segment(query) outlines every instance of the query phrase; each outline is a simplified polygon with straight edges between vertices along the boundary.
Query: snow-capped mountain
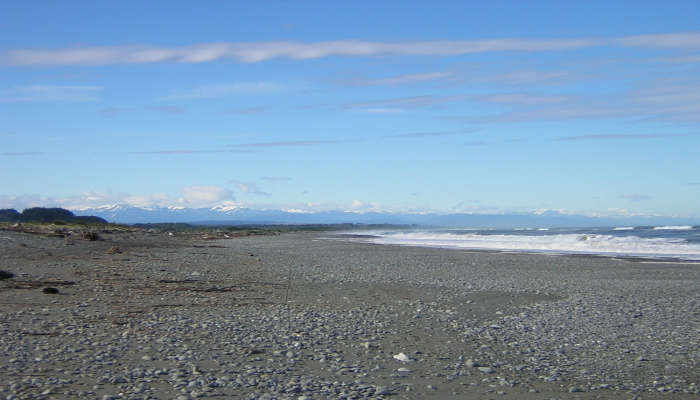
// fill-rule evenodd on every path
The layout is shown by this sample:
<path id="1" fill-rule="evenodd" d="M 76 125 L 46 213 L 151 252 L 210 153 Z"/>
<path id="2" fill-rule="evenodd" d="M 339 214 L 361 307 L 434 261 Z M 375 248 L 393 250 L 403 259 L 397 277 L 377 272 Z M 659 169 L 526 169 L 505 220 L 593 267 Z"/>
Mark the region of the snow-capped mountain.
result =
<path id="1" fill-rule="evenodd" d="M 107 205 L 98 207 L 75 210 L 71 210 L 77 215 L 94 215 L 111 222 L 131 224 L 136 223 L 160 223 L 229 224 L 337 224 L 344 223 L 367 224 L 409 224 L 433 226 L 489 228 L 571 227 L 614 226 L 626 224 L 636 225 L 677 224 L 697 224 L 697 220 L 682 218 L 656 217 L 610 217 L 604 218 L 564 214 L 552 211 L 532 213 L 490 214 L 445 214 L 427 213 L 419 214 L 401 213 L 330 211 L 312 212 L 297 210 L 260 210 L 228 206 L 218 206 L 207 208 L 161 207 L 142 208 L 124 205 Z"/>

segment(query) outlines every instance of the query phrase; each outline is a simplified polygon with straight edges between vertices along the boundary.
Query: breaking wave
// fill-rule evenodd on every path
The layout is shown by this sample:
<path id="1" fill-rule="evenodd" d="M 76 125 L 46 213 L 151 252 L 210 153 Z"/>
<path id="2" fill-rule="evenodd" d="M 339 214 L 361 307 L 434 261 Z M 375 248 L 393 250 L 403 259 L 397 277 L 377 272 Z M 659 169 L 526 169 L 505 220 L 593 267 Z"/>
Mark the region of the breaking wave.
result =
<path id="1" fill-rule="evenodd" d="M 565 254 L 583 254 L 655 258 L 674 258 L 688 260 L 700 260 L 700 243 L 690 243 L 683 238 L 655 237 L 650 238 L 631 235 L 619 236 L 608 234 L 582 233 L 543 234 L 539 235 L 525 234 L 507 234 L 457 233 L 429 231 L 413 231 L 411 232 L 374 232 L 375 237 L 366 240 L 373 243 L 385 244 L 480 250 L 487 250 Z"/>

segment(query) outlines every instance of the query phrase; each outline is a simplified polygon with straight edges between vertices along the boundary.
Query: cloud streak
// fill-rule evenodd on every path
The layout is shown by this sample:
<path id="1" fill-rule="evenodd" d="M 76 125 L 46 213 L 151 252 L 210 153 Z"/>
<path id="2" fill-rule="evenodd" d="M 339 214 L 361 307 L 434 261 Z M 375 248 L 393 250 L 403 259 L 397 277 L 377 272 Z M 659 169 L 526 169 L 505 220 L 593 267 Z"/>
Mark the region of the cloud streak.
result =
<path id="1" fill-rule="evenodd" d="M 469 133 L 473 133 L 476 129 L 465 129 L 461 130 L 440 131 L 426 132 L 415 132 L 384 136 L 384 138 L 393 138 L 397 139 L 406 138 L 415 138 L 438 137 L 445 136 L 460 135 Z"/>
<path id="2" fill-rule="evenodd" d="M 1 154 L 0 152 L 0 156 L 10 156 L 12 157 L 27 156 L 42 155 L 46 153 L 42 152 L 2 152 Z"/>
<path id="3" fill-rule="evenodd" d="M 177 149 L 173 150 L 166 150 L 144 151 L 137 151 L 129 152 L 129 154 L 144 155 L 173 155 L 196 154 L 201 154 L 224 153 L 252 153 L 256 151 L 252 150 L 203 150 L 181 149 Z"/>
<path id="4" fill-rule="evenodd" d="M 384 78 L 376 79 L 354 80 L 347 83 L 353 86 L 368 86 L 391 85 L 399 85 L 444 79 L 452 76 L 453 74 L 449 72 L 430 72 L 432 73 L 408 74 L 395 76 Z"/>
<path id="5" fill-rule="evenodd" d="M 568 141 L 591 140 L 627 140 L 650 139 L 676 136 L 678 135 L 666 134 L 594 134 L 590 135 L 584 135 L 572 136 L 560 137 L 553 140 L 560 141 Z"/>
<path id="6" fill-rule="evenodd" d="M 271 142 L 249 143 L 243 144 L 231 145 L 231 147 L 292 147 L 309 146 L 325 144 L 334 144 L 340 142 L 336 140 L 300 140 L 298 141 L 275 141 Z"/>
<path id="7" fill-rule="evenodd" d="M 368 101 L 363 102 L 347 103 L 340 106 L 342 110 L 360 110 L 370 112 L 400 112 L 404 109 L 409 109 L 426 107 L 448 103 L 465 99 L 465 96 L 444 96 L 423 95 L 398 98 L 384 100 Z"/>
<path id="8" fill-rule="evenodd" d="M 478 40 L 453 40 L 394 42 L 381 42 L 348 40 L 309 42 L 283 41 L 260 42 L 206 43 L 188 46 L 165 47 L 146 45 L 101 46 L 79 47 L 59 49 L 23 49 L 0 52 L 0 64 L 16 66 L 86 65 L 138 64 L 171 62 L 178 63 L 199 63 L 229 60 L 246 63 L 261 62 L 276 59 L 304 60 L 336 56 L 360 57 L 386 55 L 407 56 L 452 56 L 476 53 L 499 52 L 530 52 L 561 51 L 603 46 L 636 47 L 647 47 L 669 49 L 700 49 L 700 32 L 686 32 L 604 38 L 531 39 L 509 38 Z"/>
<path id="9" fill-rule="evenodd" d="M 639 202 L 644 201 L 651 200 L 654 198 L 652 197 L 647 195 L 641 194 L 623 194 L 618 197 L 627 200 L 631 202 Z"/>
<path id="10" fill-rule="evenodd" d="M 289 87 L 273 82 L 240 82 L 238 83 L 207 85 L 202 85 L 187 90 L 175 92 L 161 98 L 161 100 L 185 100 L 215 98 L 246 94 L 254 94 L 275 93 L 286 89 Z"/>
<path id="11" fill-rule="evenodd" d="M 97 86 L 81 86 L 59 85 L 30 85 L 26 86 L 18 86 L 0 91 L 0 102 L 41 102 L 64 101 L 84 102 L 97 100 L 102 88 Z"/>
<path id="12" fill-rule="evenodd" d="M 269 197 L 271 196 L 271 194 L 260 189 L 255 183 L 251 182 L 246 182 L 230 181 L 235 184 L 241 192 L 254 195 Z"/>

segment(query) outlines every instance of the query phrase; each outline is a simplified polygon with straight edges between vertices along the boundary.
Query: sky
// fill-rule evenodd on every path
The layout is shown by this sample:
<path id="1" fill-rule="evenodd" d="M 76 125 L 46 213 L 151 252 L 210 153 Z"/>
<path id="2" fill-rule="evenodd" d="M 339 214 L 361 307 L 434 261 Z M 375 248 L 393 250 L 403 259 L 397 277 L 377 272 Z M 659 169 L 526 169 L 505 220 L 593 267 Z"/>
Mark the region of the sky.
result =
<path id="1" fill-rule="evenodd" d="M 504 1 L 483 2 L 445 1 L 356 1 L 342 5 L 329 1 L 71 2 L 5 2 L 0 27 L 0 207 L 58 206 L 77 209 L 113 204 L 147 207 L 240 207 L 308 212 L 332 210 L 426 213 L 527 213 L 547 210 L 586 215 L 650 215 L 700 217 L 700 1 Z"/>

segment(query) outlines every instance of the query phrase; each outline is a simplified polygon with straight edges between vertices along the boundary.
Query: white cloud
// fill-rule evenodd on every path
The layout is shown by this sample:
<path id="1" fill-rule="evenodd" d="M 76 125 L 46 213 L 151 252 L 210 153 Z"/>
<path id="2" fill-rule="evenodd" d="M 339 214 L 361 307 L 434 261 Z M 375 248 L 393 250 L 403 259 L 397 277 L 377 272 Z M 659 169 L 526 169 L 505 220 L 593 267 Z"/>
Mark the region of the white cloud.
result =
<path id="1" fill-rule="evenodd" d="M 97 100 L 102 88 L 97 86 L 77 86 L 55 85 L 29 85 L 27 86 L 18 86 L 0 91 L 0 102 L 39 102 L 44 101 L 48 102 L 53 101 L 76 101 L 80 102 Z"/>
<path id="2" fill-rule="evenodd" d="M 182 195 L 178 197 L 162 193 L 141 194 L 137 195 L 120 193 L 100 192 L 86 192 L 74 195 L 62 197 L 48 197 L 36 195 L 12 196 L 0 196 L 0 208 L 14 208 L 21 209 L 29 207 L 62 207 L 74 210 L 82 210 L 117 205 L 124 205 L 144 208 L 167 207 L 177 207 L 200 208 L 218 206 L 227 206 L 238 205 L 231 191 L 227 189 L 215 186 L 191 186 L 182 189 Z"/>
<path id="3" fill-rule="evenodd" d="M 196 208 L 209 207 L 216 205 L 224 201 L 233 200 L 234 197 L 231 191 L 227 189 L 215 186 L 193 186 L 189 187 L 183 188 L 183 196 L 180 202 L 184 206 Z"/>
<path id="4" fill-rule="evenodd" d="M 143 45 L 78 47 L 59 49 L 21 49 L 0 53 L 0 64 L 24 66 L 35 65 L 96 65 L 156 63 L 160 62 L 201 63 L 228 59 L 248 63 L 260 62 L 280 58 L 300 60 L 321 58 L 331 56 L 364 56 L 387 55 L 412 56 L 450 56 L 474 53 L 513 51 L 530 52 L 569 50 L 609 45 L 627 47 L 649 47 L 679 49 L 700 48 L 700 33 L 690 32 L 605 38 L 531 39 L 509 38 L 478 40 L 453 40 L 398 42 L 379 42 L 348 40 L 313 42 L 308 43 L 289 41 L 221 43 L 209 43 L 187 46 L 163 47 Z"/>

